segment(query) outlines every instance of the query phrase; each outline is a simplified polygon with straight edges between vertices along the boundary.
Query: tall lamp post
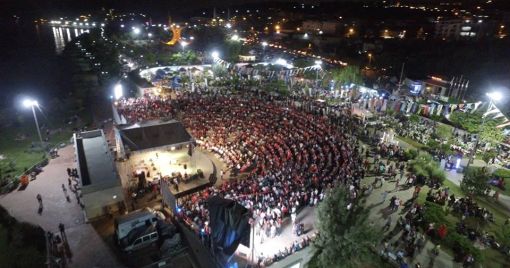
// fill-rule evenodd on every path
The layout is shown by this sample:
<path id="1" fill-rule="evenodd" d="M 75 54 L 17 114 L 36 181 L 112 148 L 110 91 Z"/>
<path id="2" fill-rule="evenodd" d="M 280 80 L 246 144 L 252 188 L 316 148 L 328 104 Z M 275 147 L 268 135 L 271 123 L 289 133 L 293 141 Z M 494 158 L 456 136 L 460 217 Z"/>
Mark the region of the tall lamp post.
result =
<path id="1" fill-rule="evenodd" d="M 189 44 L 187 43 L 189 42 L 183 41 L 180 42 L 182 49 L 183 53 L 185 51 L 185 47 Z"/>
<path id="2" fill-rule="evenodd" d="M 31 108 L 33 113 L 34 118 L 37 129 L 38 134 L 41 145 L 41 146 L 43 145 L 43 141 L 39 126 L 38 121 L 35 110 L 35 107 L 39 107 L 38 101 L 30 99 L 27 99 L 23 101 L 23 105 L 27 108 Z"/>
<path id="3" fill-rule="evenodd" d="M 265 41 L 264 41 L 260 44 L 262 44 L 263 50 L 262 61 L 266 60 L 265 59 L 266 53 L 265 54 L 266 48 L 268 45 L 269 44 Z"/>
<path id="4" fill-rule="evenodd" d="M 487 113 L 490 112 L 491 108 L 494 106 L 494 102 L 497 101 L 501 100 L 503 97 L 501 93 L 499 92 L 492 92 L 485 94 L 488 96 L 489 100 L 489 104 L 488 111 L 484 114 L 482 116 L 482 122 L 480 126 L 481 130 L 484 125 L 486 120 Z M 466 168 L 467 169 L 473 161 L 479 144 L 480 137 L 480 133 L 478 133 L 475 143 L 475 144 L 470 154 L 470 155 Z"/>
<path id="5" fill-rule="evenodd" d="M 321 60 L 317 60 L 315 61 L 316 73 L 316 81 L 318 87 L 319 85 L 319 71 L 321 70 L 322 62 Z"/>

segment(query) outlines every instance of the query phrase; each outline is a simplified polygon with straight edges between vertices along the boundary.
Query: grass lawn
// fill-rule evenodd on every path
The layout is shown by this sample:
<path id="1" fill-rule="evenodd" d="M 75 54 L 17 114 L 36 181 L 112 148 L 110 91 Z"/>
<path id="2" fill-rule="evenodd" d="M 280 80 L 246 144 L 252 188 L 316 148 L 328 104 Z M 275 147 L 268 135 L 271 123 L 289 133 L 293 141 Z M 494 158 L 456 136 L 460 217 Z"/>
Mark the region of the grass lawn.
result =
<path id="1" fill-rule="evenodd" d="M 45 153 L 40 150 L 31 147 L 33 141 L 37 143 L 39 141 L 35 126 L 31 126 L 27 122 L 23 124 L 28 127 L 12 127 L 3 129 L 0 134 L 2 137 L 0 140 L 0 154 L 3 158 L 0 162 L 0 179 L 9 176 L 16 176 L 21 174 L 25 169 L 29 168 L 45 158 Z M 55 146 L 63 142 L 67 142 L 70 140 L 72 133 L 70 129 L 63 129 L 61 132 L 50 134 L 49 143 L 51 147 Z M 27 138 L 23 140 L 16 140 L 16 137 L 20 134 L 25 134 Z"/>
<path id="2" fill-rule="evenodd" d="M 420 143 L 412 139 L 407 137 L 397 136 L 398 139 L 418 149 L 422 149 L 426 148 L 426 145 Z"/>

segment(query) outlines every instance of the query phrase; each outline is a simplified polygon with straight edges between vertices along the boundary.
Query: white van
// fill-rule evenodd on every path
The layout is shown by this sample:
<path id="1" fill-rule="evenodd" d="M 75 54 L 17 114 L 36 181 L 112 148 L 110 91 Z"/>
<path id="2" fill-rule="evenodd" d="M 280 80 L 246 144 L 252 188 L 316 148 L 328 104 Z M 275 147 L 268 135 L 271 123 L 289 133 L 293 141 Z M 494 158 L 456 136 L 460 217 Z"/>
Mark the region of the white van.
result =
<path id="1" fill-rule="evenodd" d="M 124 238 L 133 230 L 139 227 L 146 226 L 146 227 L 150 226 L 154 226 L 157 222 L 158 219 L 156 215 L 148 209 L 146 209 L 135 211 L 126 215 L 121 216 L 115 219 L 115 237 L 118 243 Z"/>
<path id="2" fill-rule="evenodd" d="M 129 234 L 120 241 L 120 245 L 122 250 L 129 253 L 149 246 L 159 240 L 159 236 L 155 226 L 151 226 L 147 227 L 143 226 L 132 230 Z"/>

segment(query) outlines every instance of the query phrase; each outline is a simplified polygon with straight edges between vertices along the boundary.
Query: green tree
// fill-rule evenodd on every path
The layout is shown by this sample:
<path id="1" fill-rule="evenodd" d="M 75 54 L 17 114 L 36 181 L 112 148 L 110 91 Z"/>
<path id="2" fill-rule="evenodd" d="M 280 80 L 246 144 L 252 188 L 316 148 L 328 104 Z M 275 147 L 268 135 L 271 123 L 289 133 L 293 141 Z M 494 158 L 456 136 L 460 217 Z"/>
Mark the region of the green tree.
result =
<path id="1" fill-rule="evenodd" d="M 451 112 L 449 119 L 455 126 L 463 129 L 471 133 L 478 133 L 479 129 L 479 127 L 482 123 L 483 119 L 482 118 L 482 114 L 480 113 L 468 113 L 460 111 L 456 111 L 452 113 Z"/>
<path id="2" fill-rule="evenodd" d="M 293 65 L 297 68 L 303 68 L 313 66 L 315 64 L 314 61 L 307 58 L 299 58 L 293 61 Z"/>
<path id="3" fill-rule="evenodd" d="M 495 145 L 503 141 L 504 137 L 503 130 L 496 127 L 501 123 L 499 119 L 482 118 L 482 113 L 467 113 L 459 111 L 456 111 L 451 114 L 449 119 L 455 126 L 463 129 L 471 133 L 476 134 L 480 133 L 480 139 L 482 142 L 489 143 Z"/>
<path id="4" fill-rule="evenodd" d="M 375 245 L 379 240 L 381 234 L 368 224 L 368 210 L 363 207 L 363 201 L 355 201 L 350 210 L 346 208 L 350 202 L 348 199 L 348 191 L 343 185 L 333 189 L 328 193 L 326 198 L 319 206 L 317 211 L 318 215 L 318 225 L 319 235 L 313 244 L 316 251 L 312 260 L 309 264 L 310 267 L 361 267 L 378 263 L 378 257 L 373 250 Z"/>
<path id="5" fill-rule="evenodd" d="M 485 195 L 487 189 L 489 189 L 488 181 L 490 177 L 488 170 L 484 167 L 480 168 L 481 167 L 470 167 L 466 169 L 463 178 L 460 185 L 461 186 L 461 190 L 467 194 L 480 195 Z"/>
<path id="6" fill-rule="evenodd" d="M 410 168 L 417 177 L 431 180 L 434 182 L 442 183 L 446 178 L 444 171 L 437 162 L 435 162 L 429 154 L 420 154 L 414 159 L 409 162 Z"/>
<path id="7" fill-rule="evenodd" d="M 242 45 L 240 42 L 236 41 L 226 41 L 225 47 L 226 47 L 226 60 L 230 62 L 238 62 L 239 60 L 239 55 L 242 53 L 243 49 Z"/>
<path id="8" fill-rule="evenodd" d="M 347 85 L 352 84 L 361 84 L 363 81 L 361 72 L 359 66 L 350 65 L 345 67 L 340 68 L 336 68 L 328 72 L 323 82 L 329 84 L 330 81 L 333 80 L 337 86 Z"/>
<path id="9" fill-rule="evenodd" d="M 482 142 L 489 143 L 493 145 L 496 145 L 500 143 L 504 140 L 504 134 L 502 129 L 497 127 L 499 124 L 497 120 L 491 120 L 484 123 L 484 124 L 479 127 L 480 139 Z"/>
<path id="10" fill-rule="evenodd" d="M 197 60 L 197 55 L 192 51 L 191 51 L 187 50 L 189 51 L 175 53 L 170 57 L 170 61 L 172 64 L 179 65 L 183 65 L 195 63 Z"/>
<path id="11" fill-rule="evenodd" d="M 212 68 L 213 73 L 215 77 L 225 77 L 227 74 L 227 70 L 225 66 L 220 64 L 215 64 Z"/>

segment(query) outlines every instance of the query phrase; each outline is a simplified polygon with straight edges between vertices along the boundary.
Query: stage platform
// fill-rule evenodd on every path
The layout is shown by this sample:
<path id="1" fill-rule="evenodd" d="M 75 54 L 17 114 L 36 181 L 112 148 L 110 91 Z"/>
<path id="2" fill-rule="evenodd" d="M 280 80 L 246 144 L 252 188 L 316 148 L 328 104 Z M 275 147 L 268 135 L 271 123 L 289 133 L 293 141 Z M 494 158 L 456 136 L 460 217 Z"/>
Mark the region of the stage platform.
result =
<path id="1" fill-rule="evenodd" d="M 211 155 L 201 149 L 195 148 L 192 158 L 188 154 L 188 148 L 183 148 L 179 150 L 154 150 L 146 152 L 134 154 L 127 160 L 121 162 L 117 162 L 117 166 L 124 189 L 132 189 L 136 187 L 138 183 L 138 179 L 133 173 L 142 171 L 149 175 L 146 180 L 158 182 L 159 174 L 172 177 L 172 174 L 179 173 L 184 174 L 185 172 L 189 176 L 196 174 L 199 169 L 204 173 L 203 178 L 197 178 L 187 182 L 182 181 L 179 185 L 178 192 L 173 185 L 169 189 L 176 198 L 199 191 L 212 185 L 209 179 L 210 175 L 214 173 L 217 178 L 219 175 L 219 171 L 211 157 Z"/>

